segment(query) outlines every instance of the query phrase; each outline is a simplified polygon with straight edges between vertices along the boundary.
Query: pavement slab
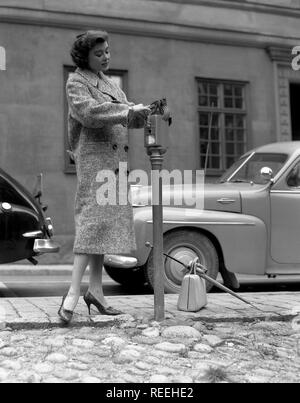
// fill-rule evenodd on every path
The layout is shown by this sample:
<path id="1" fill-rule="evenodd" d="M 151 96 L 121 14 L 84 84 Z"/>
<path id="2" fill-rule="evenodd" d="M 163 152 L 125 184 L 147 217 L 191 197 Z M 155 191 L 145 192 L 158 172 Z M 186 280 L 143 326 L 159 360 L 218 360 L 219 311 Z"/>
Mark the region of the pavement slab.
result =
<path id="1" fill-rule="evenodd" d="M 293 319 L 296 315 L 291 311 L 300 306 L 300 292 L 281 292 L 271 293 L 242 293 L 245 299 L 255 305 L 259 309 L 242 302 L 227 294 L 207 294 L 208 301 L 207 306 L 197 312 L 178 311 L 177 307 L 178 295 L 170 294 L 165 294 L 165 319 L 184 322 L 188 321 L 209 323 L 218 322 L 249 322 L 257 320 L 280 321 L 287 321 Z M 6 326 L 13 329 L 48 328 L 62 326 L 57 314 L 61 301 L 61 297 L 36 297 L 32 298 L 0 298 L 0 304 L 2 323 L 5 319 Z M 130 295 L 126 296 L 107 296 L 108 303 L 135 318 L 142 317 L 146 322 L 154 319 L 154 295 Z M 93 308 L 91 318 L 81 297 L 70 326 L 104 326 L 106 321 L 93 321 L 93 318 L 100 314 Z M 113 322 L 118 323 L 118 317 L 113 317 Z"/>

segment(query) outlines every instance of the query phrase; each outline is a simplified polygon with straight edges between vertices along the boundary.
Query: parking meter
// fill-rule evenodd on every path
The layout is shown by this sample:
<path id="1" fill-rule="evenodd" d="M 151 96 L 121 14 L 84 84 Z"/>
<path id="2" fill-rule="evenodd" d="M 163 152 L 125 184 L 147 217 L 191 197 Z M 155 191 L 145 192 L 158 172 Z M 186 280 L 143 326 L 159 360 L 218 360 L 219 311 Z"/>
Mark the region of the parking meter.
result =
<path id="1" fill-rule="evenodd" d="M 169 110 L 167 106 L 167 102 L 165 98 L 154 102 L 150 105 L 151 113 L 147 120 L 147 123 L 144 130 L 144 144 L 146 148 L 155 147 L 159 147 L 165 152 L 169 147 L 169 127 L 172 123 L 172 119 Z"/>
<path id="2" fill-rule="evenodd" d="M 144 129 L 144 138 L 145 144 L 144 144 L 146 148 L 153 147 L 160 147 L 165 150 L 169 148 L 169 129 L 167 123 L 163 119 L 161 115 L 155 115 L 150 115 L 147 122 L 147 126 Z"/>
<path id="3" fill-rule="evenodd" d="M 154 299 L 155 321 L 162 321 L 164 318 L 164 270 L 163 247 L 163 220 L 162 197 L 162 177 L 159 175 L 162 168 L 163 160 L 163 155 L 169 146 L 169 132 L 168 128 L 172 121 L 165 97 L 164 99 L 154 102 L 150 105 L 151 113 L 147 120 L 147 123 L 144 130 L 145 146 L 150 159 L 152 171 L 152 178 L 151 182 L 152 188 L 152 209 L 153 231 L 153 252 L 154 274 Z M 158 173 L 158 175 L 153 174 Z"/>

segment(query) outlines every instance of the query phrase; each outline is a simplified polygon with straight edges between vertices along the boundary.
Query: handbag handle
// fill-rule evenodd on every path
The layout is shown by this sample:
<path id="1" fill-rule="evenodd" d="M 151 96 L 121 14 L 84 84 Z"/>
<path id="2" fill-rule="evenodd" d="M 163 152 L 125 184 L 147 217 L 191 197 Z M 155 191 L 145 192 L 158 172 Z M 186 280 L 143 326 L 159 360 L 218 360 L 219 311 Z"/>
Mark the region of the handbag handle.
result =
<path id="1" fill-rule="evenodd" d="M 198 258 L 195 258 L 191 263 L 191 267 L 190 274 L 192 274 L 196 275 L 197 273 L 197 264 Z"/>

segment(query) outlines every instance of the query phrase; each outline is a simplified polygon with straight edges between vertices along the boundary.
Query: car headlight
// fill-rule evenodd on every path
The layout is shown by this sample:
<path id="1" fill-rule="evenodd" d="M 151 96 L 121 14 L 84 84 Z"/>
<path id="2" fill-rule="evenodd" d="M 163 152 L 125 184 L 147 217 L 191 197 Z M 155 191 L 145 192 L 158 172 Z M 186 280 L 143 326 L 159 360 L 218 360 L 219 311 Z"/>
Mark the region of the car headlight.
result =
<path id="1" fill-rule="evenodd" d="M 48 216 L 45 220 L 46 224 L 46 228 L 49 236 L 52 237 L 54 234 L 54 229 L 51 218 L 49 217 Z"/>

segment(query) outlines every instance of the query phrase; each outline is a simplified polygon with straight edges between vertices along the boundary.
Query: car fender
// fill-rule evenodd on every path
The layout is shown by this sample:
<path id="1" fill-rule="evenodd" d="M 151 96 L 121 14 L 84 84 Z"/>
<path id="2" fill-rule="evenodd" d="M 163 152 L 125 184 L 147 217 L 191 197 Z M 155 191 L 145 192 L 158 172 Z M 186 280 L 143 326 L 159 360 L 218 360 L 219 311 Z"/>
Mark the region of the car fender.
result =
<path id="1" fill-rule="evenodd" d="M 38 232 L 41 230 L 40 225 L 39 216 L 37 212 L 31 209 L 21 206 L 10 204 L 10 210 L 4 211 L 0 211 L 0 264 L 8 263 L 32 257 L 34 254 L 33 247 L 34 239 L 24 236 L 25 233 Z"/>
<path id="2" fill-rule="evenodd" d="M 264 274 L 266 266 L 267 244 L 267 230 L 264 222 L 255 216 L 226 212 L 168 207 L 163 208 L 164 233 L 177 229 L 189 228 L 207 233 L 216 242 L 218 242 L 223 255 L 225 265 L 228 270 L 233 272 L 247 274 Z M 138 249 L 136 255 L 139 265 L 145 264 L 148 258 L 150 251 L 145 245 L 146 240 L 152 242 L 152 207 L 143 207 L 135 210 L 134 217 L 136 236 Z"/>

